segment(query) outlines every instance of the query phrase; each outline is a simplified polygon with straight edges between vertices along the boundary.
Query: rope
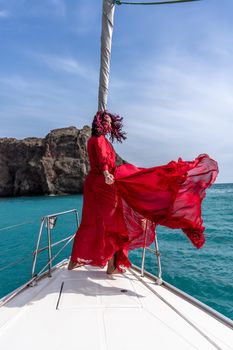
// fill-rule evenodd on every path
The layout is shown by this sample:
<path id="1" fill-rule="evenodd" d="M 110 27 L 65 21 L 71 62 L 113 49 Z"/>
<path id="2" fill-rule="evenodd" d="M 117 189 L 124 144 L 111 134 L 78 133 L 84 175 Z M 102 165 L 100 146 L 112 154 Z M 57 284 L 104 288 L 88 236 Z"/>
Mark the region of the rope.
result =
<path id="1" fill-rule="evenodd" d="M 170 4 L 183 3 L 188 2 L 201 1 L 203 0 L 177 0 L 165 1 L 147 2 L 130 2 L 118 0 L 115 0 L 115 4 L 118 5 L 123 5 L 121 4 L 130 5 L 155 5 Z"/>

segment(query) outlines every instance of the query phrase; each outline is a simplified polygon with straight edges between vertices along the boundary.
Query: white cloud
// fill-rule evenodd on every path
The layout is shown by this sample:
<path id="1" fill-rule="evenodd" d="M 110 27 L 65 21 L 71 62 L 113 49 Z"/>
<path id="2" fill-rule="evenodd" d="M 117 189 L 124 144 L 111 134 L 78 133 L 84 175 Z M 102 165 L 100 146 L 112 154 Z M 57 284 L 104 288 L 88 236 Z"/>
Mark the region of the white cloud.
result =
<path id="1" fill-rule="evenodd" d="M 44 136 L 52 129 L 71 125 L 75 125 L 79 128 L 86 124 L 91 124 L 91 117 L 94 113 L 97 104 L 96 97 L 96 92 L 97 86 L 81 83 L 77 80 L 72 82 L 58 79 L 55 80 L 41 77 L 35 77 L 27 78 L 20 75 L 10 75 L 0 78 L 0 100 L 1 108 L 0 112 L 1 128 L 0 137 L 11 137 L 22 138 L 30 136 Z"/>
<path id="2" fill-rule="evenodd" d="M 207 153 L 220 162 L 220 173 L 218 181 L 232 181 L 232 174 L 229 170 L 233 163 L 233 98 L 233 64 L 225 49 L 224 55 L 210 61 L 184 52 L 177 54 L 171 52 L 167 55 L 159 58 L 154 57 L 133 68 L 129 67 L 127 80 L 122 74 L 112 75 L 110 93 L 110 110 L 125 115 L 125 124 L 129 132 L 127 150 L 123 150 L 123 157 L 140 166 L 151 166 L 165 163 L 180 156 L 187 160 L 192 159 L 201 153 Z"/>
<path id="3" fill-rule="evenodd" d="M 92 67 L 88 67 L 81 63 L 76 59 L 70 56 L 66 57 L 55 55 L 48 54 L 32 53 L 33 56 L 38 60 L 54 71 L 59 72 L 67 73 L 73 75 L 77 75 L 87 80 L 95 81 L 97 78 L 97 73 Z"/>
<path id="4" fill-rule="evenodd" d="M 140 166 L 151 166 L 165 163 L 180 156 L 185 160 L 192 159 L 200 153 L 208 153 L 219 162 L 220 170 L 218 181 L 232 181 L 233 147 L 233 69 L 231 28 L 220 29 L 215 20 L 209 23 L 206 19 L 195 38 L 188 26 L 183 38 L 181 29 L 178 33 L 168 33 L 169 38 L 160 32 L 160 42 L 153 38 L 155 28 L 140 35 L 150 36 L 150 45 L 137 46 L 138 35 L 133 36 L 132 42 L 123 30 L 118 32 L 119 40 L 114 39 L 110 84 L 108 110 L 123 115 L 128 138 L 126 142 L 115 147 L 125 159 Z M 96 59 L 85 61 L 85 54 L 91 55 L 98 46 L 93 36 L 100 31 L 100 14 L 101 6 L 95 2 L 95 8 L 85 0 L 80 0 L 77 6 L 67 2 L 62 11 L 62 0 L 46 0 L 45 8 L 34 2 L 33 12 L 50 16 L 53 10 L 58 16 L 67 13 L 69 33 L 77 25 L 79 34 L 86 34 L 85 41 L 79 40 L 80 50 L 86 45 L 80 58 L 68 53 L 77 51 L 77 47 L 71 39 L 62 55 L 43 53 L 32 53 L 29 48 L 27 55 L 37 60 L 38 75 L 30 79 L 23 77 L 23 71 L 20 75 L 9 76 L 0 80 L 0 88 L 1 118 L 9 117 L 8 130 L 2 129 L 2 135 L 17 136 L 19 129 L 11 128 L 17 118 L 22 118 L 22 127 L 21 134 L 28 136 L 38 133 L 46 134 L 48 129 L 74 124 L 79 115 L 79 126 L 90 124 L 97 105 L 98 71 L 86 63 Z M 122 50 L 122 37 L 127 41 Z M 61 9 L 56 13 L 56 6 Z M 98 14 L 98 22 L 94 20 Z M 31 7 L 26 14 L 31 13 Z"/>

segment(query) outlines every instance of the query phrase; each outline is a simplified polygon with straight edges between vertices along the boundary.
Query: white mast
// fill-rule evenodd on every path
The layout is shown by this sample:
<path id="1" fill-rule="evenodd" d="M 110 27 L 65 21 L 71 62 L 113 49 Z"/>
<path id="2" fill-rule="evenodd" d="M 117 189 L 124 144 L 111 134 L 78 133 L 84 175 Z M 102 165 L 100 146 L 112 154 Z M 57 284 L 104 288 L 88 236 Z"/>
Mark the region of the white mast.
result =
<path id="1" fill-rule="evenodd" d="M 103 0 L 102 24 L 101 43 L 101 55 L 100 70 L 99 85 L 98 108 L 99 112 L 101 109 L 102 111 L 107 109 L 108 87 L 109 83 L 110 65 L 112 39 L 113 28 L 114 16 L 115 5 L 114 0 Z"/>

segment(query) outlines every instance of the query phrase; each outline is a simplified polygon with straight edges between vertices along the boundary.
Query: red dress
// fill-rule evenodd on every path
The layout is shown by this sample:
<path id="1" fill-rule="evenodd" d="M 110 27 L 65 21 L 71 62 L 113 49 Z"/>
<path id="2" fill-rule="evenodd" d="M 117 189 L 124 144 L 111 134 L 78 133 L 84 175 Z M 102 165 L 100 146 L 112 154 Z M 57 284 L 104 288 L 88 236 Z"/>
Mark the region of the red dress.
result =
<path id="1" fill-rule="evenodd" d="M 218 173 L 217 163 L 206 154 L 200 155 L 193 161 L 184 161 L 180 158 L 178 162 L 172 161 L 166 165 L 149 168 L 138 168 L 130 164 L 124 164 L 118 167 L 115 166 L 116 155 L 111 143 L 103 136 L 97 137 L 91 136 L 87 146 L 91 169 L 84 182 L 84 197 L 82 217 L 81 223 L 75 237 L 72 251 L 71 260 L 102 267 L 104 267 L 110 258 L 116 253 L 116 265 L 120 270 L 122 265 L 128 268 L 131 264 L 128 258 L 128 250 L 150 245 L 155 237 L 155 229 L 158 224 L 172 228 L 181 228 L 196 247 L 200 248 L 205 241 L 201 215 L 201 202 L 205 195 L 205 189 L 214 182 Z M 115 175 L 115 183 L 111 185 L 105 183 L 103 173 L 104 169 Z M 145 241 L 145 228 L 147 232 Z"/>

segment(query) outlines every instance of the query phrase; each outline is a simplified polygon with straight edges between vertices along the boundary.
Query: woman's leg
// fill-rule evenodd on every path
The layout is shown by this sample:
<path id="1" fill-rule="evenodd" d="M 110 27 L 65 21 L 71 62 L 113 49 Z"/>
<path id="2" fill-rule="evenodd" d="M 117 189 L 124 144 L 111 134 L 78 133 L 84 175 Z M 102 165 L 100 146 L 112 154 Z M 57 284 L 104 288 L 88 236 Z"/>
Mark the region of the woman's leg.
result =
<path id="1" fill-rule="evenodd" d="M 123 269 L 120 270 L 117 268 L 115 263 L 116 259 L 116 253 L 115 253 L 112 258 L 108 261 L 107 270 L 107 274 L 114 274 L 123 273 L 127 271 Z"/>
<path id="2" fill-rule="evenodd" d="M 68 266 L 68 270 L 70 270 L 80 267 L 84 265 L 84 263 L 73 262 L 70 258 L 70 260 Z"/>
<path id="3" fill-rule="evenodd" d="M 107 270 L 107 274 L 112 274 L 112 272 L 116 269 L 115 262 L 115 255 L 113 255 L 113 257 L 108 261 Z"/>

